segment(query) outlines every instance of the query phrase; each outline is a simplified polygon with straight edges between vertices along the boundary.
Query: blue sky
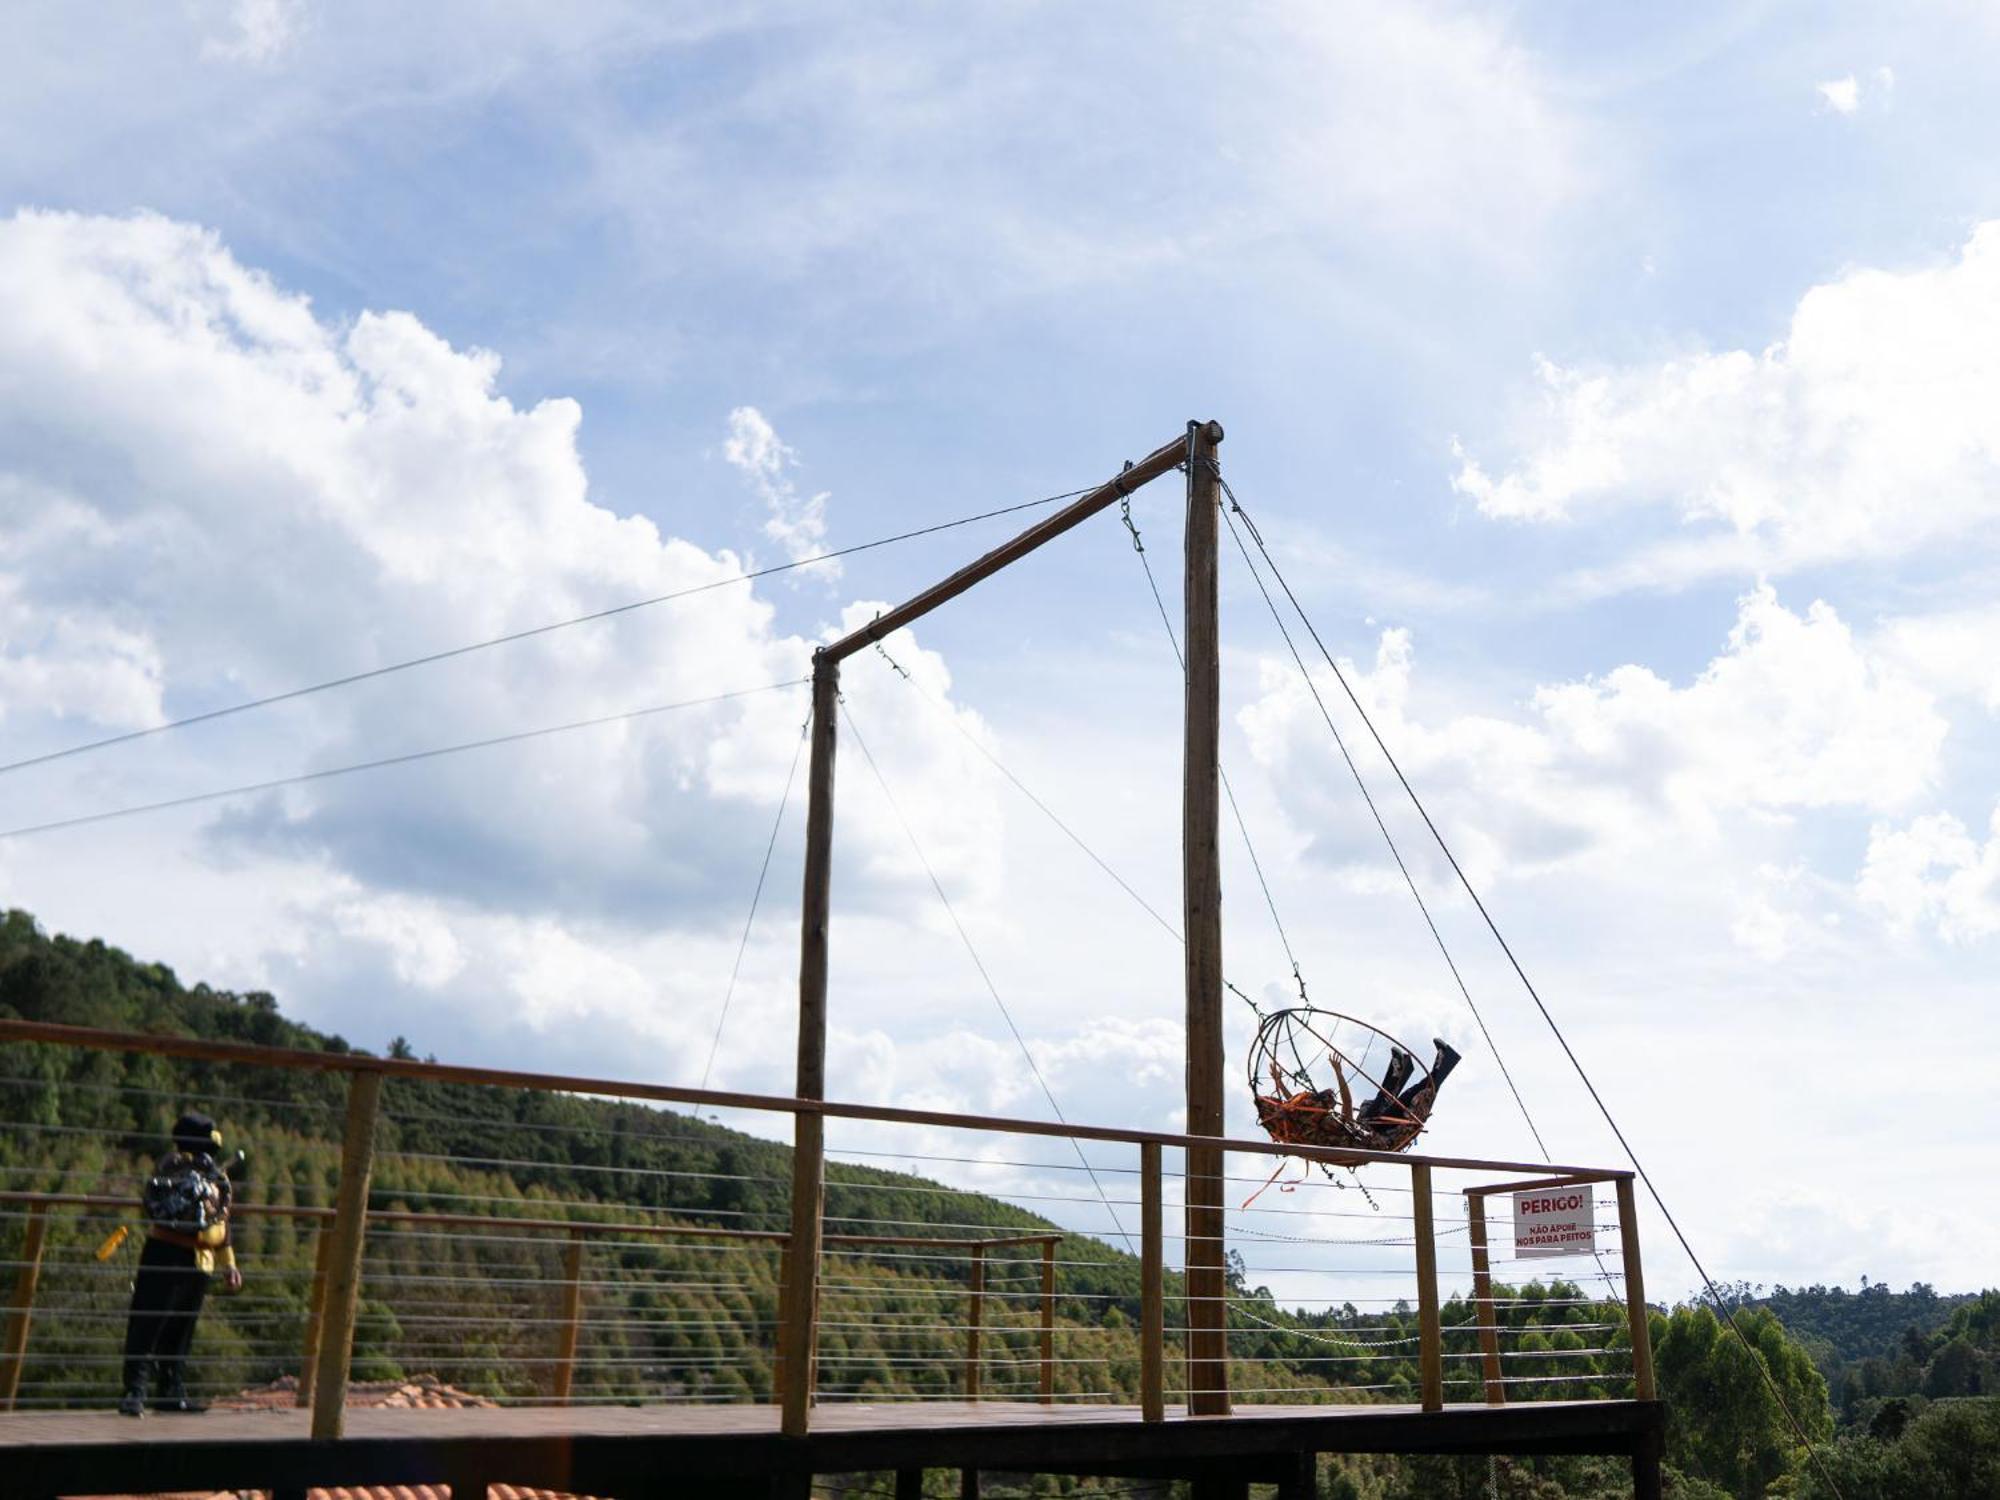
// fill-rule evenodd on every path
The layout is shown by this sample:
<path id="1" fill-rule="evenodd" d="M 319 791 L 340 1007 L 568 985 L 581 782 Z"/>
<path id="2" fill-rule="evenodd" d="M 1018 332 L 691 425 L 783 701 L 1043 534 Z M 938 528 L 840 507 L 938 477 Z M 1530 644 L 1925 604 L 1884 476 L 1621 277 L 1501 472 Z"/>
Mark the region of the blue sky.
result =
<path id="1" fill-rule="evenodd" d="M 1990 91 L 2000 27 L 1990 6 L 1489 6 L 879 7 L 860 20 L 812 6 L 323 6 L 300 0 L 191 1 L 89 22 L 62 5 L 26 8 L 0 81 L 0 730 L 11 759 L 334 674 L 1099 479 L 1202 416 L 1226 423 L 1225 468 L 1667 1186 L 1726 1273 L 1760 1279 L 1990 1280 L 1991 1196 L 1965 1189 L 1992 1144 L 1983 1088 L 1959 1083 L 1925 1110 L 1923 1166 L 1885 1119 L 1892 1088 L 2000 1065 L 1989 974 L 2000 932 L 1993 526 L 1999 471 L 2000 183 Z M 297 1013 L 376 1045 L 398 1030 L 439 1054 L 683 1078 L 700 1070 L 802 709 L 782 694 L 648 725 L 0 846 L 0 898 L 222 984 L 272 986 Z M 1124 533 L 1109 516 L 891 646 L 943 710 L 867 658 L 850 671 L 852 707 L 1072 1115 L 1170 1123 L 1178 1105 L 1177 954 L 969 748 L 974 735 L 1171 908 L 1178 682 Z M 0 780 L 7 827 L 789 677 L 813 639 L 904 596 L 1004 532 L 991 525 Z M 1474 1035 L 1240 569 L 1225 569 L 1227 755 L 1317 996 L 1419 1034 Z M 844 768 L 834 1050 L 851 1096 L 1035 1113 L 1042 1107 L 887 811 L 852 758 Z M 1429 856 L 1418 867 L 1558 1155 L 1606 1158 L 1609 1139 Z M 786 1086 L 798 819 L 793 809 L 717 1076 L 748 1088 Z M 1474 1057 L 1432 1136 L 1437 1148 L 1533 1149 L 1485 1057 Z M 1249 988 L 1283 980 L 1283 959 L 1231 850 L 1230 967 Z M 1161 485 L 1135 508 L 1170 599 L 1178 576 L 1178 495 Z M 1756 1121 L 1740 1141 L 1701 1122 L 1747 1091 Z"/>

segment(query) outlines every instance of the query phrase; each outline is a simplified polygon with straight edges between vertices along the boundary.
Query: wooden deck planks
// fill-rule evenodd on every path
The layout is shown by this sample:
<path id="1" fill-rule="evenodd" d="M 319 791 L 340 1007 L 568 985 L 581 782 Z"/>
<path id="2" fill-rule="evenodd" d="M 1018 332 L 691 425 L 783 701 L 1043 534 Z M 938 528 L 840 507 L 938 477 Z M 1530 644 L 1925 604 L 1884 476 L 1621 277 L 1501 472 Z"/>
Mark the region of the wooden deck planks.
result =
<path id="1" fill-rule="evenodd" d="M 349 1484 L 510 1483 L 600 1495 L 653 1494 L 662 1473 L 685 1477 L 695 1495 L 761 1476 L 923 1467 L 1171 1473 L 1222 1460 L 1261 1463 L 1302 1452 L 1633 1452 L 1660 1429 L 1659 1404 L 1622 1401 L 1450 1406 L 1437 1413 L 1406 1405 L 1238 1406 L 1230 1416 L 1192 1417 L 1173 1407 L 1163 1423 L 1142 1423 L 1134 1406 L 950 1401 L 820 1405 L 804 1440 L 781 1436 L 777 1407 L 741 1405 L 591 1407 L 352 1409 L 340 1443 L 311 1442 L 308 1412 L 294 1410 L 218 1411 L 199 1416 L 128 1419 L 109 1412 L 0 1413 L 0 1463 L 10 1500 L 96 1492 Z"/>

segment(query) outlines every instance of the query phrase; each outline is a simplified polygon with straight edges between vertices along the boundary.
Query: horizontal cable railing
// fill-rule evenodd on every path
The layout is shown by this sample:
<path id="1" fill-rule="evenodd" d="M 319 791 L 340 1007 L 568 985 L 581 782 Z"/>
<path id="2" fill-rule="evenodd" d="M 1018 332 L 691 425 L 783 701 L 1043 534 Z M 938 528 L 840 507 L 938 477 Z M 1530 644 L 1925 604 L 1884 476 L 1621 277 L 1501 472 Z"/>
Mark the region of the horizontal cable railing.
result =
<path id="1" fill-rule="evenodd" d="M 118 1398 L 142 1184 L 175 1110 L 196 1105 L 251 1123 L 257 1148 L 231 1217 L 245 1292 L 208 1299 L 186 1371 L 195 1393 L 226 1404 L 310 1407 L 316 1436 L 334 1437 L 353 1387 L 417 1382 L 418 1399 L 518 1405 L 657 1402 L 1018 1401 L 1134 1407 L 1150 1421 L 1215 1377 L 1241 1400 L 1289 1403 L 1651 1398 L 1653 1383 L 1628 1175 L 1586 1168 L 1227 1141 L 1221 1240 L 1233 1253 L 1222 1292 L 1192 1294 L 1181 1273 L 1187 1235 L 1180 1154 L 1214 1142 L 1183 1135 L 458 1067 L 414 1060 L 0 1021 L 0 1284 L 13 1283 L 0 1350 L 0 1409 L 105 1406 Z M 1488 1240 L 1488 1197 L 1558 1187 L 1590 1202 L 1605 1243 L 1559 1278 L 1536 1277 L 1547 1260 Z M 653 1105 L 814 1117 L 841 1128 L 824 1148 L 818 1252 L 797 1264 L 793 1204 L 803 1154 Z M 1227 1364 L 1219 1377 L 1187 1359 L 1187 1314 L 1221 1304 Z M 1068 1162 L 1034 1142 L 1061 1136 L 1086 1153 Z M 1469 1181 L 1450 1197 L 1432 1185 L 1446 1173 Z"/>

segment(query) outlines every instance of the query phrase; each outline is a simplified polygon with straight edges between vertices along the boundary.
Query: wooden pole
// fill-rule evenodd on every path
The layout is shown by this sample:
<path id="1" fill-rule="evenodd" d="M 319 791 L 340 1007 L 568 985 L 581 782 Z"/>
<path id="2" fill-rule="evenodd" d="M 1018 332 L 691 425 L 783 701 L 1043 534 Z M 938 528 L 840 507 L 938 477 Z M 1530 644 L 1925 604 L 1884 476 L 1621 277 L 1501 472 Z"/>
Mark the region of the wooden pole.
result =
<path id="1" fill-rule="evenodd" d="M 34 1301 L 38 1284 L 47 1231 L 47 1205 L 37 1203 L 29 1209 L 20 1259 L 22 1263 L 11 1295 L 4 1353 L 0 1358 L 0 1410 L 14 1411 L 23 1374 Z"/>
<path id="2" fill-rule="evenodd" d="M 1164 1299 L 1162 1177 L 1162 1150 L 1157 1142 L 1141 1143 L 1142 1238 L 1141 1333 L 1141 1397 L 1142 1421 L 1157 1422 L 1164 1421 Z"/>
<path id="3" fill-rule="evenodd" d="M 1646 1401 L 1657 1400 L 1657 1394 L 1650 1341 L 1649 1313 L 1645 1299 L 1634 1185 L 1630 1177 L 1617 1179 L 1616 1188 L 1623 1259 L 1624 1283 L 1633 1360 L 1636 1399 Z"/>
<path id="4" fill-rule="evenodd" d="M 982 1335 L 985 1276 L 985 1255 L 983 1245 L 974 1245 L 971 1250 L 967 1311 L 967 1325 L 965 1367 L 963 1381 L 965 1398 L 971 1402 L 981 1399 L 982 1372 Z"/>
<path id="5" fill-rule="evenodd" d="M 1185 550 L 1185 689 L 1183 835 L 1185 964 L 1186 1130 L 1190 1136 L 1220 1138 L 1225 1134 L 1219 816 L 1220 673 L 1217 580 L 1219 481 L 1214 452 L 1223 435 L 1219 423 L 1190 424 Z M 1195 1415 L 1226 1415 L 1230 1409 L 1227 1338 L 1222 1148 L 1203 1144 L 1186 1151 L 1185 1274 L 1188 1302 L 1188 1408 Z"/>
<path id="6" fill-rule="evenodd" d="M 893 633 L 1064 533 L 1146 483 L 1176 469 L 1186 458 L 1186 439 L 1176 438 L 1101 486 L 1080 497 L 937 584 L 822 649 L 820 656 L 836 663 Z"/>
<path id="7" fill-rule="evenodd" d="M 1053 1404 L 1055 1393 L 1055 1364 L 1054 1339 L 1056 1300 L 1056 1241 L 1045 1241 L 1041 1247 L 1040 1358 L 1040 1399 L 1043 1404 Z"/>
<path id="8" fill-rule="evenodd" d="M 1433 1215 L 1431 1168 L 1425 1163 L 1415 1163 L 1411 1166 L 1414 1213 L 1414 1234 L 1418 1284 L 1421 1400 L 1424 1411 L 1441 1411 L 1443 1406 L 1441 1331 Z"/>
<path id="9" fill-rule="evenodd" d="M 812 681 L 813 705 L 802 904 L 801 949 L 795 1095 L 803 1100 L 825 1099 L 825 1045 L 839 663 L 822 652 L 815 654 Z M 824 1116 L 801 1111 L 795 1114 L 788 1277 L 781 1297 L 779 1341 L 785 1375 L 780 1430 L 788 1437 L 805 1437 L 810 1424 L 824 1181 Z"/>
<path id="10" fill-rule="evenodd" d="M 366 1217 L 374 1148 L 374 1134 L 383 1079 L 379 1072 L 359 1071 L 351 1075 L 340 1177 L 331 1234 L 334 1243 L 329 1252 L 327 1291 L 312 1412 L 311 1435 L 316 1442 L 340 1439 L 344 1423 L 344 1407 L 360 1293 Z"/>
<path id="11" fill-rule="evenodd" d="M 330 1225 L 319 1228 L 316 1237 L 313 1277 L 308 1290 L 308 1314 L 301 1357 L 301 1369 L 296 1403 L 299 1408 L 311 1408 L 318 1375 L 318 1362 L 322 1343 L 329 1279 L 329 1271 L 334 1239 Z"/>
<path id="12" fill-rule="evenodd" d="M 565 1250 L 563 1265 L 563 1301 L 552 1393 L 555 1401 L 565 1405 L 570 1402 L 573 1386 L 574 1369 L 579 1340 L 582 1305 L 582 1267 L 584 1239 L 573 1230 Z"/>
<path id="13" fill-rule="evenodd" d="M 1493 1405 L 1505 1404 L 1498 1339 L 1496 1310 L 1493 1306 L 1484 1193 L 1470 1192 L 1466 1196 L 1475 1313 L 1482 1353 L 1482 1366 L 1486 1401 Z"/>

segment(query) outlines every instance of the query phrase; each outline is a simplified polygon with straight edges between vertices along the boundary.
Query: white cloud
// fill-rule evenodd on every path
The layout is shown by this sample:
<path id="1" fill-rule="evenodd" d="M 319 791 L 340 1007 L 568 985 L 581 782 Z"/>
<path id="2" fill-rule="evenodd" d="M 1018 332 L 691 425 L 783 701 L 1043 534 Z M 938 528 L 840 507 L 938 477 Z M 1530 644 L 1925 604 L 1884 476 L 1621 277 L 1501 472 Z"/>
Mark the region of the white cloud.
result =
<path id="1" fill-rule="evenodd" d="M 745 475 L 769 513 L 763 528 L 765 535 L 780 545 L 794 562 L 825 550 L 827 491 L 802 497 L 788 472 L 799 465 L 793 448 L 781 441 L 767 418 L 754 406 L 741 406 L 731 410 L 724 454 L 727 461 Z M 836 561 L 821 565 L 816 575 L 824 579 L 838 578 L 841 565 Z"/>
<path id="2" fill-rule="evenodd" d="M 1957 817 L 1947 812 L 1922 815 L 1900 829 L 1882 825 L 1872 829 L 1864 867 L 1856 888 L 1862 901 L 1879 912 L 1894 929 L 1905 932 L 1927 925 L 1950 943 L 1973 943 L 2000 932 L 2000 805 L 1996 805 L 1984 844 L 1975 839 Z"/>
<path id="3" fill-rule="evenodd" d="M 1785 340 L 1757 353 L 1741 350 L 1693 354 L 1661 364 L 1589 371 L 1542 362 L 1538 407 L 1515 435 L 1522 456 L 1496 475 L 1462 450 L 1453 486 L 1494 519 L 1548 523 L 1666 506 L 1694 535 L 1691 544 L 1654 548 L 1617 575 L 1618 582 L 1676 581 L 1721 569 L 1785 569 L 1828 560 L 1889 557 L 1942 538 L 1990 535 L 2000 506 L 2000 250 L 2000 221 L 1980 225 L 1950 264 L 1912 271 L 1857 270 L 1811 290 L 1799 301 Z"/>
<path id="4" fill-rule="evenodd" d="M 230 4 L 226 32 L 203 41 L 202 55 L 205 60 L 266 64 L 275 60 L 294 47 L 305 17 L 304 0 L 235 0 Z"/>
<path id="5" fill-rule="evenodd" d="M 581 409 L 566 398 L 519 406 L 500 393 L 498 356 L 454 348 L 409 314 L 367 312 L 338 325 L 235 259 L 211 232 L 165 219 L 24 212 L 0 223 L 0 681 L 10 747 L 24 754 L 621 602 L 733 577 L 741 565 L 594 503 L 576 444 Z M 805 709 L 800 689 L 276 793 L 171 825 L 163 868 L 223 866 L 288 898 L 231 945 L 235 972 L 267 972 L 313 992 L 347 974 L 485 1030 L 621 1020 L 678 1048 L 704 1044 L 727 961 L 714 959 L 740 918 Z M 801 677 L 815 634 L 778 631 L 771 606 L 746 587 L 531 641 L 117 752 L 23 772 L 0 784 L 2 827 Z M 976 922 L 1000 869 L 993 784 L 968 775 L 980 722 L 953 706 L 946 664 L 904 630 L 887 643 L 941 708 L 879 674 L 854 673 L 847 694 L 941 878 Z M 855 917 L 926 887 L 889 808 L 858 787 L 841 808 L 842 908 Z M 11 900 L 62 884 L 57 868 L 92 855 L 58 839 L 1 868 Z M 740 462 L 782 490 L 787 456 L 768 425 L 739 412 Z M 843 609 L 841 628 L 865 621 L 878 605 Z M 411 1030 L 386 999 L 382 1025 Z"/>
<path id="6" fill-rule="evenodd" d="M 1826 109 L 1845 115 L 1852 115 L 1857 111 L 1860 101 L 1860 87 L 1855 77 L 1851 74 L 1843 78 L 1817 83 L 1816 88 Z"/>
<path id="7" fill-rule="evenodd" d="M 1814 809 L 1896 810 L 1933 787 L 1948 726 L 1925 689 L 1862 646 L 1830 607 L 1820 601 L 1796 615 L 1765 586 L 1744 597 L 1724 650 L 1683 687 L 1640 665 L 1623 665 L 1599 677 L 1538 687 L 1521 719 L 1466 714 L 1431 723 L 1412 712 L 1413 652 L 1407 632 L 1384 631 L 1372 669 L 1345 668 L 1385 738 L 1435 805 L 1477 879 L 1530 874 L 1607 855 L 1622 859 L 1648 847 L 1724 838 L 1743 820 L 1778 822 Z M 1282 779 L 1295 821 L 1318 832 L 1334 862 L 1376 858 L 1317 714 L 1291 668 L 1271 660 L 1263 668 L 1263 694 L 1238 716 L 1254 755 Z M 1740 936 L 1751 946 L 1768 950 L 1783 938 L 1783 923 L 1752 917 Z M 1328 680 L 1321 694 L 1338 703 L 1340 690 Z"/>

